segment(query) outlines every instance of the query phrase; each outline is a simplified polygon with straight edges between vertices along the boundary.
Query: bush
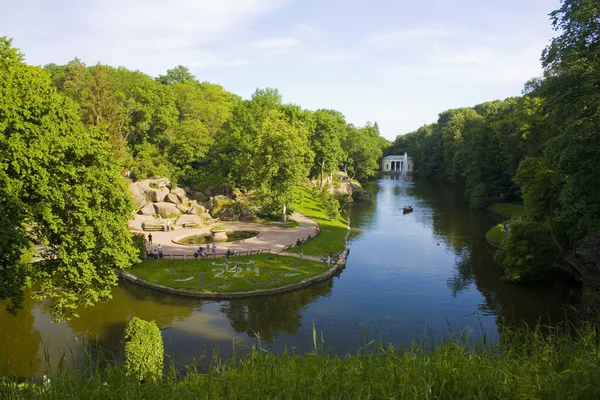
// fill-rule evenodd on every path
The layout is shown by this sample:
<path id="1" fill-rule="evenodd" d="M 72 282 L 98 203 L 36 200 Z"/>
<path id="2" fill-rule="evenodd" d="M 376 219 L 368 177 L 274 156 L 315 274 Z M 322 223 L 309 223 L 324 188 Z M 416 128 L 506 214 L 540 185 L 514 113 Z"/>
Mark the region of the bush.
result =
<path id="1" fill-rule="evenodd" d="M 506 232 L 503 231 L 503 224 L 498 224 L 490 229 L 485 236 L 488 243 L 497 247 L 502 247 L 504 240 L 506 236 Z"/>
<path id="2" fill-rule="evenodd" d="M 161 379 L 164 360 L 162 336 L 158 327 L 153 320 L 150 322 L 134 317 L 127 325 L 124 338 L 125 343 L 124 348 L 124 368 L 126 375 L 141 381 L 155 381 Z"/>
<path id="3" fill-rule="evenodd" d="M 550 232 L 547 226 L 538 222 L 527 221 L 523 222 L 514 222 L 510 224 L 510 229 L 502 243 L 502 249 L 497 252 L 494 259 L 504 268 L 506 280 L 514 281 L 527 281 L 543 279 L 552 268 L 556 255 L 556 251 L 552 243 Z"/>
<path id="4" fill-rule="evenodd" d="M 139 254 L 138 255 L 140 259 L 144 259 L 146 256 L 145 238 L 145 234 L 137 233 L 135 233 L 132 238 L 132 240 L 134 247 L 138 249 Z"/>

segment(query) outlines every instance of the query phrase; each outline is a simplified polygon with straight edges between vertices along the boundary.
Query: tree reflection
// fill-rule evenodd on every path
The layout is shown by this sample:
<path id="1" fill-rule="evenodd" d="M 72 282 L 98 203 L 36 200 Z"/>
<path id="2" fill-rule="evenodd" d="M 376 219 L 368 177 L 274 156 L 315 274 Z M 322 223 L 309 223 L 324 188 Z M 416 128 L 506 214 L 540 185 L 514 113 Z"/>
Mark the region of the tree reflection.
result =
<path id="1" fill-rule="evenodd" d="M 233 329 L 237 332 L 246 332 L 251 338 L 260 335 L 261 339 L 271 342 L 281 333 L 290 334 L 295 334 L 298 330 L 302 323 L 302 310 L 309 304 L 321 296 L 326 296 L 330 294 L 333 286 L 333 280 L 330 279 L 322 283 L 298 291 L 272 296 L 264 296 L 226 302 L 221 306 L 221 310 L 228 318 Z"/>
<path id="2" fill-rule="evenodd" d="M 22 309 L 17 310 L 16 316 L 6 311 L 5 303 L 0 302 L 0 373 L 5 374 L 13 374 L 20 377 L 25 377 L 39 370 L 41 366 L 41 359 L 38 355 L 38 351 L 41 344 L 41 339 L 39 331 L 33 327 L 35 319 L 33 313 L 34 302 L 26 291 Z"/>
<path id="3" fill-rule="evenodd" d="M 147 289 L 122 281 L 119 286 L 113 290 L 113 299 L 99 303 L 93 307 L 79 311 L 80 316 L 67 322 L 70 327 L 80 336 L 86 336 L 92 349 L 99 346 L 116 354 L 121 352 L 121 343 L 126 325 L 133 316 L 149 321 L 154 320 L 160 329 L 171 325 L 173 321 L 186 319 L 197 310 L 202 308 L 203 302 L 197 299 L 171 295 Z"/>

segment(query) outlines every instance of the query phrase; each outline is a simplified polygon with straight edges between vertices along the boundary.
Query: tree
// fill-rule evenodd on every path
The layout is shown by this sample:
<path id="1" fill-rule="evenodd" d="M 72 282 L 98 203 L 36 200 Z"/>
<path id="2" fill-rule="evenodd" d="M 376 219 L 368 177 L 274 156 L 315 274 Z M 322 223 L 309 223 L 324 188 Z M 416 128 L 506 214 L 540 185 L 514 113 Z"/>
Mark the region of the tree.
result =
<path id="1" fill-rule="evenodd" d="M 316 125 L 310 144 L 315 155 L 313 172 L 319 174 L 320 178 L 320 186 L 323 186 L 324 178 L 324 173 L 330 173 L 338 169 L 340 164 L 345 157 L 341 144 L 346 133 L 346 123 L 343 115 L 335 110 L 318 110 L 314 113 Z"/>
<path id="2" fill-rule="evenodd" d="M 363 182 L 374 176 L 379 166 L 379 160 L 382 155 L 382 150 L 380 146 L 379 133 L 373 126 L 368 125 L 362 128 L 357 128 L 349 124 L 347 135 L 343 145 L 347 155 L 345 163 L 347 171 L 351 177 Z"/>
<path id="3" fill-rule="evenodd" d="M 1 282 L 0 297 L 9 299 L 12 307 L 20 305 L 23 283 L 28 281 L 39 282 L 39 290 L 34 294 L 40 298 L 48 297 L 52 300 L 54 315 L 58 318 L 74 315 L 77 306 L 88 306 L 110 297 L 112 288 L 118 280 L 114 271 L 125 269 L 138 259 L 126 224 L 133 206 L 125 180 L 119 177 L 119 168 L 107 148 L 106 137 L 101 130 L 84 128 L 78 120 L 76 108 L 72 102 L 58 94 L 52 85 L 49 73 L 40 68 L 27 66 L 23 61 L 23 56 L 11 46 L 10 39 L 0 38 L 0 140 L 0 197 L 3 209 L 2 222 L 7 222 L 0 237 L 0 272 Z M 24 250 L 33 241 L 44 243 L 46 249 L 40 262 L 24 267 L 18 263 Z"/>
<path id="4" fill-rule="evenodd" d="M 191 73 L 187 67 L 180 65 L 176 67 L 167 71 L 166 75 L 161 75 L 156 79 L 163 84 L 170 85 L 178 83 L 197 82 L 195 76 Z"/>

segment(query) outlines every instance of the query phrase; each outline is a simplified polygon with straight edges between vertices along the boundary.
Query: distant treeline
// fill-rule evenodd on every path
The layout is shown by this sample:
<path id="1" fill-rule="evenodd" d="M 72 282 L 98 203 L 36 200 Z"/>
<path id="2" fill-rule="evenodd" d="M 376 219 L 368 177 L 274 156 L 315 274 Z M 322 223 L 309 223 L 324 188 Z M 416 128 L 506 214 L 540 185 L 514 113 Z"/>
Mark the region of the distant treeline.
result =
<path id="1" fill-rule="evenodd" d="M 509 278 L 517 280 L 542 277 L 553 264 L 596 286 L 600 269 L 600 27 L 600 11 L 595 0 L 563 0 L 561 8 L 551 14 L 552 25 L 560 33 L 542 53 L 544 76 L 527 82 L 522 96 L 441 113 L 437 122 L 397 138 L 387 152 L 400 153 L 406 151 L 414 158 L 415 167 L 422 176 L 464 183 L 472 208 L 484 208 L 493 201 L 523 201 L 527 211 L 526 221 L 513 229 L 506 239 L 498 258 L 505 267 Z"/>

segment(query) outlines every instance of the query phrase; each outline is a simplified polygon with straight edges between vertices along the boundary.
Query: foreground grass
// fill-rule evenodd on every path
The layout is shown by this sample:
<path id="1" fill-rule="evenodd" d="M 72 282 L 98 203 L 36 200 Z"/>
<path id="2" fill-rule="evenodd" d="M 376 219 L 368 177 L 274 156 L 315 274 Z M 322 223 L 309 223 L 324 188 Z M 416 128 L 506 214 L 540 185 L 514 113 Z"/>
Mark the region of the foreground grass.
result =
<path id="1" fill-rule="evenodd" d="M 239 292 L 280 287 L 298 282 L 326 271 L 327 266 L 323 263 L 292 257 L 288 257 L 271 254 L 231 257 L 227 266 L 225 258 L 189 260 L 165 260 L 147 259 L 129 270 L 130 273 L 146 281 L 178 289 L 183 289 L 204 292 Z"/>
<path id="2" fill-rule="evenodd" d="M 310 190 L 304 187 L 297 190 L 298 201 L 293 206 L 294 210 L 316 221 L 319 225 L 321 231 L 317 237 L 309 242 L 299 247 L 289 248 L 288 252 L 298 253 L 301 247 L 305 254 L 324 257 L 331 252 L 336 253 L 345 248 L 346 243 L 345 238 L 348 232 L 347 225 L 347 219 L 343 216 L 336 218 L 330 218 L 325 214 L 323 205 L 318 200 L 314 198 Z"/>
<path id="3" fill-rule="evenodd" d="M 518 218 L 519 217 L 525 217 L 525 208 L 522 204 L 506 203 L 493 203 L 487 207 L 487 210 L 499 215 L 505 218 L 509 219 L 514 217 Z"/>
<path id="4" fill-rule="evenodd" d="M 140 383 L 126 378 L 118 364 L 102 368 L 93 365 L 85 371 L 49 375 L 51 382 L 45 386 L 39 378 L 18 385 L 11 377 L 0 378 L 0 398 L 7 399 L 217 399 L 491 399 L 600 399 L 600 361 L 597 336 L 593 330 L 587 328 L 575 334 L 543 335 L 537 330 L 502 334 L 500 342 L 494 345 L 469 343 L 461 339 L 447 341 L 430 350 L 418 344 L 403 352 L 389 346 L 381 346 L 371 350 L 366 349 L 352 355 L 337 357 L 318 351 L 305 355 L 273 355 L 255 347 L 244 359 L 225 362 L 214 361 L 207 373 L 198 373 L 192 367 L 186 377 L 178 378 L 174 371 L 158 383 Z"/>

